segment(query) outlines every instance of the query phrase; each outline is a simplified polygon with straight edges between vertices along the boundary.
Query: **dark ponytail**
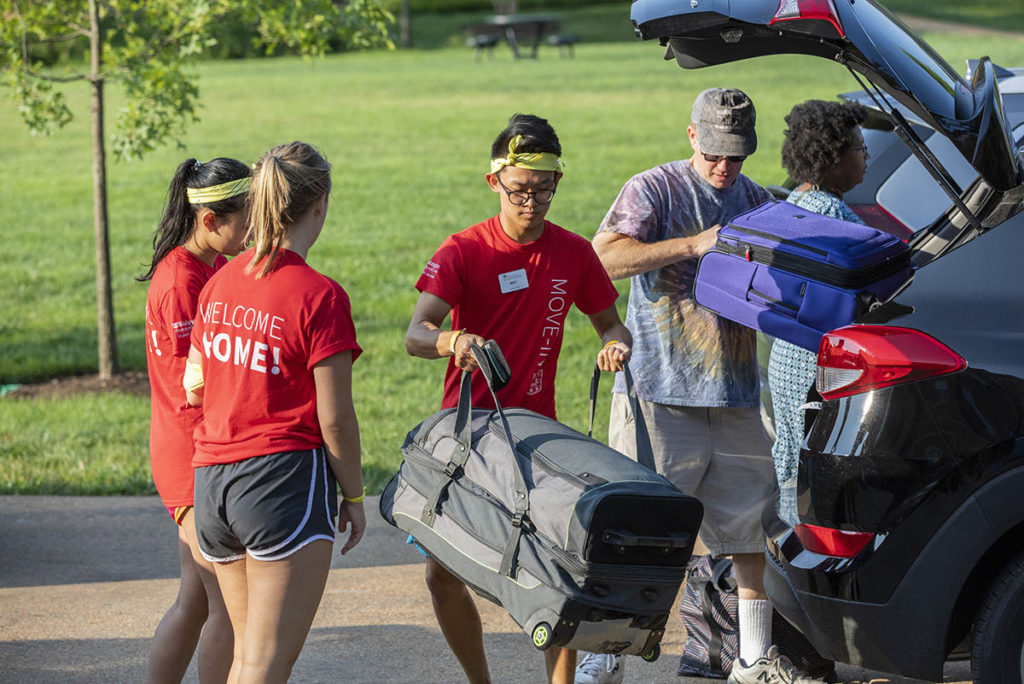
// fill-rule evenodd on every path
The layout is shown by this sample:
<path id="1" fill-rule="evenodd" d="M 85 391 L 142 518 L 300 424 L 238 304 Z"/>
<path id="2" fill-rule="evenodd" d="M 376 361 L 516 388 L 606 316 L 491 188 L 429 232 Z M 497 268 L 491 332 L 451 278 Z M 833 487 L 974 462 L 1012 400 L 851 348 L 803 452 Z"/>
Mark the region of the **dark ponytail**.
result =
<path id="1" fill-rule="evenodd" d="M 246 208 L 247 193 L 206 204 L 190 204 L 186 189 L 210 187 L 249 176 L 252 170 L 240 161 L 228 158 L 216 158 L 203 164 L 191 157 L 179 165 L 172 179 L 167 195 L 167 203 L 162 219 L 155 232 L 153 240 L 154 255 L 148 271 L 135 279 L 145 281 L 151 278 L 158 264 L 176 247 L 186 243 L 194 231 L 196 213 L 199 208 L 207 208 L 220 217 Z"/>

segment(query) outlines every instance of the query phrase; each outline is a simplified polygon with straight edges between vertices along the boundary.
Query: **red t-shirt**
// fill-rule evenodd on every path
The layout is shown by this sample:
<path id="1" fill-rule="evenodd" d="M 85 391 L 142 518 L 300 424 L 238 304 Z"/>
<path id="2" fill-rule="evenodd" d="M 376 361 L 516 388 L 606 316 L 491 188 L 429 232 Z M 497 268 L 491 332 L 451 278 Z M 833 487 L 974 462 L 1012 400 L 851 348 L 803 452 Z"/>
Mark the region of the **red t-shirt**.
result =
<path id="1" fill-rule="evenodd" d="M 352 351 L 354 361 L 362 351 L 357 343 L 348 296 L 339 284 L 311 268 L 298 254 L 283 249 L 272 272 L 257 280 L 256 271 L 247 272 L 254 251 L 249 250 L 230 262 L 213 277 L 201 293 L 191 343 L 203 353 L 204 417 L 195 434 L 196 450 L 192 465 L 199 466 L 232 462 L 285 451 L 311 449 L 324 445 L 317 414 L 313 367 L 326 358 L 344 351 Z"/>
<path id="2" fill-rule="evenodd" d="M 503 405 L 522 407 L 555 418 L 554 382 L 568 308 L 574 304 L 583 314 L 595 314 L 613 305 L 618 294 L 588 240 L 547 221 L 542 236 L 532 243 L 518 244 L 506 235 L 497 216 L 448 237 L 427 264 L 415 287 L 420 291 L 434 294 L 452 306 L 452 329 L 461 329 L 498 342 L 512 370 L 511 382 L 498 394 Z M 446 374 L 443 407 L 457 406 L 461 373 L 450 358 Z M 473 405 L 493 408 L 493 400 L 480 373 L 473 373 Z"/>
<path id="3" fill-rule="evenodd" d="M 163 503 L 168 507 L 193 505 L 194 493 L 192 459 L 194 450 L 193 432 L 202 417 L 202 410 L 188 405 L 182 383 L 186 359 L 189 353 L 191 333 L 200 291 L 216 270 L 226 263 L 226 259 L 220 255 L 212 268 L 180 245 L 167 254 L 154 271 L 147 293 L 145 331 L 148 372 L 151 390 L 150 459 L 154 482 Z"/>

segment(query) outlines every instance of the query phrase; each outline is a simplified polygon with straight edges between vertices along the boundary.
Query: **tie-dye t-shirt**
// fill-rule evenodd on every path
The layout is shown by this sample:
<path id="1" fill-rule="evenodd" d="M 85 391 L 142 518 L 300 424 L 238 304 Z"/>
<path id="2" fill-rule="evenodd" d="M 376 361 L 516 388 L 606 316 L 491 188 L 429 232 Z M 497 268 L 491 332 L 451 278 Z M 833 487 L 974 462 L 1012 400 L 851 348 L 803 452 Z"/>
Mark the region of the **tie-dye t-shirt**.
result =
<path id="1" fill-rule="evenodd" d="M 697 259 L 685 260 L 632 277 L 625 324 L 634 336 L 630 368 L 635 379 L 638 396 L 646 400 L 669 405 L 697 407 L 755 407 L 760 404 L 755 331 L 698 308 L 692 295 Z M 729 188 L 717 189 L 702 179 L 687 159 L 668 163 L 637 174 L 626 183 L 598 230 L 620 233 L 646 243 L 694 235 L 717 224 L 725 225 L 731 218 L 772 198 L 768 192 L 741 174 Z M 625 392 L 623 377 L 616 378 L 615 392 Z"/>

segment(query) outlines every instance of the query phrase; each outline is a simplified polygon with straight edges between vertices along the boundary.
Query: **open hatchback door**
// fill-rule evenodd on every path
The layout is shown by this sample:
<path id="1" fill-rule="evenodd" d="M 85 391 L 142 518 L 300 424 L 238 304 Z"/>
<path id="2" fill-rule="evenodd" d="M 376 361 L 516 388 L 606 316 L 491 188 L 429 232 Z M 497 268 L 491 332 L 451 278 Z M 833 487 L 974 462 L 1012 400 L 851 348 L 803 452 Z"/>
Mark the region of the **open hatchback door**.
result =
<path id="1" fill-rule="evenodd" d="M 993 191 L 1008 191 L 1024 183 L 1021 161 L 1007 126 L 997 80 L 997 67 L 987 58 L 980 59 L 969 83 L 962 78 L 929 46 L 896 17 L 870 0 L 635 0 L 630 14 L 638 36 L 646 40 L 655 39 L 668 48 L 667 60 L 673 58 L 684 68 L 692 69 L 772 54 L 804 54 L 836 61 L 859 73 L 941 134 L 947 137 Z M 983 227 L 967 212 L 978 233 Z M 952 191 L 959 196 L 963 191 L 953 183 Z"/>

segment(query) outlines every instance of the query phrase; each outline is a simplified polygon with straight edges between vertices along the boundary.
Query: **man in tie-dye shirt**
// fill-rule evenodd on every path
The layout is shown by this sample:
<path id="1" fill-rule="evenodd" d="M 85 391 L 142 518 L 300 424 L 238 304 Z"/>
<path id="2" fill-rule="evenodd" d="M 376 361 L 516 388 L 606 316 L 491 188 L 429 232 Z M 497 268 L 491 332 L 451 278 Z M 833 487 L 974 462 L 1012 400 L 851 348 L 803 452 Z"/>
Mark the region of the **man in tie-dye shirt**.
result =
<path id="1" fill-rule="evenodd" d="M 626 183 L 606 216 L 592 244 L 612 279 L 631 278 L 626 324 L 633 334 L 631 369 L 653 447 L 656 469 L 682 490 L 700 499 L 706 508 L 700 537 L 714 556 L 732 556 L 739 590 L 740 659 L 731 672 L 729 682 L 775 681 L 780 671 L 790 667 L 771 646 L 771 610 L 762 582 L 764 535 L 760 524 L 762 507 L 774 503 L 777 486 L 768 438 L 759 417 L 759 385 L 755 332 L 698 307 L 692 296 L 698 258 L 714 246 L 719 228 L 733 217 L 770 199 L 769 193 L 740 173 L 744 159 L 756 150 L 755 115 L 752 100 L 739 90 L 713 88 L 698 95 L 687 131 L 694 155 L 639 173 Z M 635 458 L 635 433 L 621 376 L 614 391 L 608 440 L 613 447 Z"/>

